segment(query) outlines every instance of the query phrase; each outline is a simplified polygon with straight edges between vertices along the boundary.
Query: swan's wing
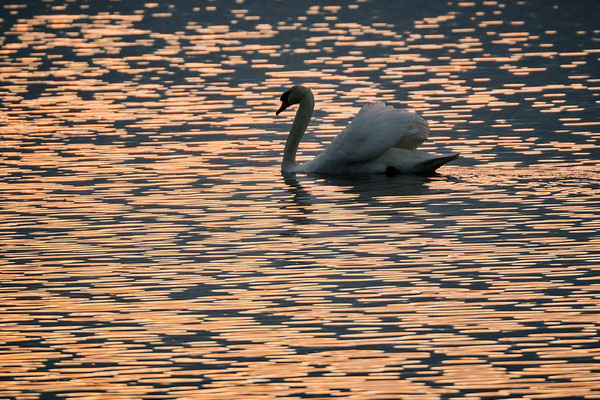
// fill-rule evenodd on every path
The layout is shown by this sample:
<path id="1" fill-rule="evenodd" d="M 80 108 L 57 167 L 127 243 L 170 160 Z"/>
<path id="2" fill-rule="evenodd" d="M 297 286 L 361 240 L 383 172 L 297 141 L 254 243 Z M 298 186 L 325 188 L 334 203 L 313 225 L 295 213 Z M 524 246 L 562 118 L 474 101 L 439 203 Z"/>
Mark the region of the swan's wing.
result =
<path id="1" fill-rule="evenodd" d="M 382 102 L 365 105 L 354 118 L 350 124 L 334 139 L 323 154 L 323 161 L 337 165 L 343 165 L 374 160 L 393 147 L 409 149 L 414 149 L 427 139 L 429 131 L 428 123 L 418 115 L 386 105 Z"/>

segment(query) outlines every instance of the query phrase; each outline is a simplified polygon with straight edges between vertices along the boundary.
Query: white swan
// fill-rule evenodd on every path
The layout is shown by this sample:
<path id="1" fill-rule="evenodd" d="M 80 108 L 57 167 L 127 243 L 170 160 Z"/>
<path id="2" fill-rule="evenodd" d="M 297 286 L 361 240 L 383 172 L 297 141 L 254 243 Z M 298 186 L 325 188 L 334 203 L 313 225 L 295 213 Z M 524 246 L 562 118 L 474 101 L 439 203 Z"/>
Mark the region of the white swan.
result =
<path id="1" fill-rule="evenodd" d="M 311 118 L 314 107 L 314 98 L 310 89 L 298 85 L 291 88 L 281 96 L 282 105 L 276 113 L 277 115 L 291 105 L 300 103 L 286 144 L 282 164 L 282 172 L 301 172 L 331 174 L 387 173 L 431 173 L 444 164 L 458 157 L 458 153 L 436 155 L 414 149 L 427 139 L 429 131 L 428 123 L 418 115 L 386 105 L 380 102 L 365 105 L 343 131 L 335 137 L 327 149 L 312 160 L 298 165 L 295 160 L 297 149 Z"/>

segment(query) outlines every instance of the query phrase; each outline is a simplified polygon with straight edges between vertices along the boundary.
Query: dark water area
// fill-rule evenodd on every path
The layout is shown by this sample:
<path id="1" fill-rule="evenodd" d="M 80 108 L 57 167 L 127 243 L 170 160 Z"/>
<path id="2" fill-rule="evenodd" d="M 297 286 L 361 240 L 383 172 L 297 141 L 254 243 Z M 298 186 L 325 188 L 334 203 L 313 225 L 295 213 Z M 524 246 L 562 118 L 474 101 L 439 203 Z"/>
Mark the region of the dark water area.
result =
<path id="1" fill-rule="evenodd" d="M 600 398 L 600 217 L 599 156 L 600 118 L 600 1 L 331 1 L 325 2 L 237 1 L 100 1 L 3 1 L 0 10 L 0 399 L 301 399 Z M 461 152 L 461 157 L 428 176 L 362 176 L 281 175 L 279 164 L 294 112 L 275 117 L 281 93 L 295 83 L 309 86 L 317 105 L 297 158 L 307 160 L 319 153 L 365 103 L 380 101 L 421 114 L 431 128 L 430 139 L 419 148 L 433 152 Z"/>

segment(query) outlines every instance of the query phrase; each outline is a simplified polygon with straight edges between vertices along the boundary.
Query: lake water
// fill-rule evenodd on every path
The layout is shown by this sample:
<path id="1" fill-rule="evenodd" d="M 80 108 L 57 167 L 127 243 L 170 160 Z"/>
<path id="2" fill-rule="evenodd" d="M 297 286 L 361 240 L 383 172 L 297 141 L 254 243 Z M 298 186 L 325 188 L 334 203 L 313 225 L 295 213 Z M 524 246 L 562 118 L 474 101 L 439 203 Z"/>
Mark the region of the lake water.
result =
<path id="1" fill-rule="evenodd" d="M 600 151 L 600 1 L 331 1 L 327 2 L 237 1 L 98 2 L 9 0 L 0 5 L 0 220 L 0 399 L 303 399 L 600 398 Z M 281 93 L 295 83 L 312 87 L 317 107 L 298 158 L 308 160 L 326 146 L 365 102 L 379 100 L 420 113 L 432 127 L 425 151 L 459 151 L 462 157 L 439 169 L 437 176 L 340 176 L 280 175 L 280 159 L 295 110 L 275 116 Z"/>

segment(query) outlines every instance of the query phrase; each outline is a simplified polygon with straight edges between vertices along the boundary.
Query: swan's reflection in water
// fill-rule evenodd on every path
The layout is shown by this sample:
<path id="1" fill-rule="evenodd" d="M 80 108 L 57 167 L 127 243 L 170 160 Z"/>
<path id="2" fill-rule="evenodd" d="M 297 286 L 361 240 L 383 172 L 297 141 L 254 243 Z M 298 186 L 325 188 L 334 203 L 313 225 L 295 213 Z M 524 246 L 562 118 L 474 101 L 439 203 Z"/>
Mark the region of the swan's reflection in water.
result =
<path id="1" fill-rule="evenodd" d="M 311 206 L 316 199 L 304 188 L 303 183 L 311 186 L 336 187 L 338 191 L 351 195 L 350 198 L 361 203 L 376 206 L 381 206 L 377 199 L 383 197 L 397 197 L 400 202 L 403 196 L 416 196 L 429 194 L 431 190 L 427 184 L 435 177 L 422 175 L 400 174 L 390 176 L 385 174 L 339 175 L 321 175 L 317 174 L 309 175 L 301 173 L 282 173 L 283 178 L 294 201 L 300 206 Z"/>
<path id="2" fill-rule="evenodd" d="M 311 195 L 301 184 L 298 178 L 296 173 L 282 173 L 282 175 L 285 185 L 287 185 L 286 189 L 290 193 L 292 201 L 297 205 L 300 212 L 304 214 L 309 214 L 312 212 L 310 207 L 313 203 L 313 199 L 311 199 Z"/>
<path id="3" fill-rule="evenodd" d="M 414 205 L 407 197 L 426 195 L 432 191 L 427 184 L 432 178 L 423 176 L 407 175 L 386 176 L 385 174 L 365 175 L 307 175 L 299 173 L 282 173 L 283 180 L 290 195 L 293 206 L 288 203 L 284 207 L 297 211 L 286 214 L 293 224 L 307 225 L 312 224 L 316 225 L 327 224 L 327 219 L 340 219 L 340 214 L 354 215 L 357 231 L 355 235 L 359 235 L 360 226 L 367 226 L 371 214 L 385 215 L 387 213 L 391 215 L 395 214 L 394 208 L 405 208 Z M 332 236 L 341 235 L 335 230 L 327 230 Z M 357 204 L 361 209 L 361 214 L 357 216 L 356 211 Z M 385 204 L 379 199 L 388 199 Z M 340 196 L 346 199 L 340 202 Z"/>

